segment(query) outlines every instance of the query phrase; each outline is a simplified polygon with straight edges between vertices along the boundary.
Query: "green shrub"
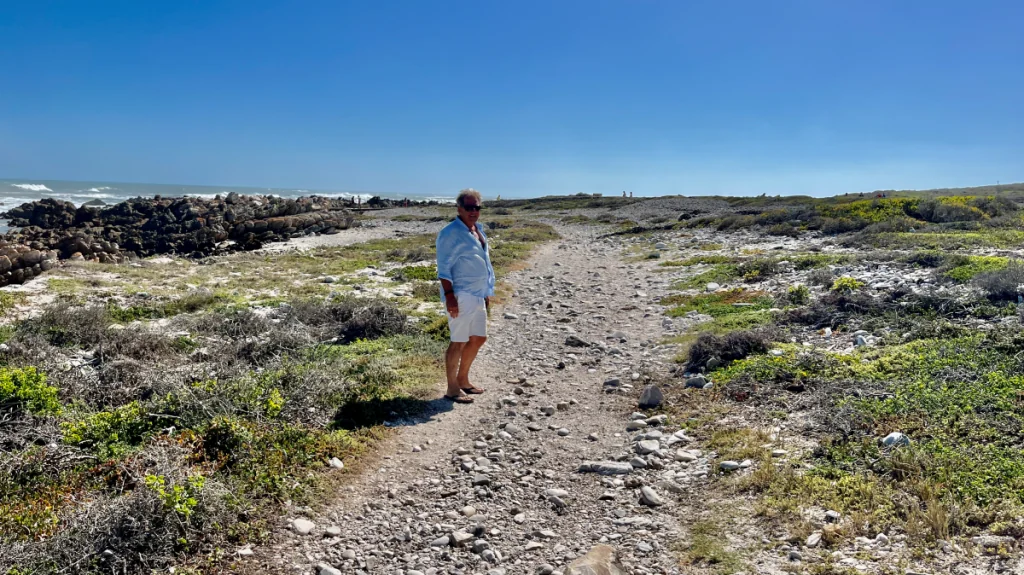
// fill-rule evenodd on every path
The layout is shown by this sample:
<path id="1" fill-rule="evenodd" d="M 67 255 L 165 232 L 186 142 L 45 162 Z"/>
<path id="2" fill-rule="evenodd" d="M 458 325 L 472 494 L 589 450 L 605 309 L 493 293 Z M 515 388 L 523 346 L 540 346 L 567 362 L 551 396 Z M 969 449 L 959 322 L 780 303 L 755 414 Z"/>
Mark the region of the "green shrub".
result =
<path id="1" fill-rule="evenodd" d="M 57 398 L 57 388 L 46 385 L 46 376 L 33 367 L 21 368 L 6 368 L 0 368 L 0 410 L 7 406 L 24 406 L 29 412 L 37 414 L 57 414 L 60 410 L 60 405 Z"/>
<path id="2" fill-rule="evenodd" d="M 190 476 L 182 483 L 168 487 L 166 479 L 163 475 L 147 475 L 144 480 L 146 486 L 155 492 L 162 502 L 166 510 L 175 512 L 184 519 L 188 519 L 195 510 L 199 503 L 197 498 L 205 483 L 205 478 L 201 475 Z"/>
<path id="3" fill-rule="evenodd" d="M 1011 301 L 1015 302 L 1022 293 L 1021 287 L 1024 283 L 1024 265 L 1018 260 L 1009 261 L 1001 270 L 983 272 L 974 277 L 973 283 L 983 290 L 988 298 L 993 301 Z"/>
<path id="4" fill-rule="evenodd" d="M 831 290 L 835 292 L 851 293 L 860 290 L 865 285 L 860 281 L 848 276 L 842 276 L 844 277 L 837 278 L 832 285 Z"/>
<path id="5" fill-rule="evenodd" d="M 943 274 L 949 278 L 959 282 L 965 282 L 969 281 L 979 274 L 1001 270 L 1006 268 L 1009 262 L 1008 258 L 993 256 L 966 256 L 958 261 L 954 260 L 955 265 Z"/>
<path id="6" fill-rule="evenodd" d="M 798 285 L 792 286 L 787 290 L 787 298 L 789 302 L 795 305 L 806 305 L 810 300 L 810 292 L 806 285 Z"/>
<path id="7" fill-rule="evenodd" d="M 61 423 L 65 443 L 88 448 L 105 458 L 120 455 L 141 444 L 158 426 L 156 419 L 151 417 L 140 403 L 136 401 L 110 410 L 94 413 L 78 419 Z"/>

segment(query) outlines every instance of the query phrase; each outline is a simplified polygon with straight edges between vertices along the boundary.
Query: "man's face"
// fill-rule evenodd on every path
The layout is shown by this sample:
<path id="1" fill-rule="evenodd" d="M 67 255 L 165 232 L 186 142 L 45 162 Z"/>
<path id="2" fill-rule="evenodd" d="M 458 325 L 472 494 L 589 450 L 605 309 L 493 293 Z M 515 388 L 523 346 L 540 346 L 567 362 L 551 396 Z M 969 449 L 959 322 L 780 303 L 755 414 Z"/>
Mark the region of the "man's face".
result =
<path id="1" fill-rule="evenodd" d="M 481 206 L 474 197 L 466 197 L 458 207 L 458 214 L 463 221 L 470 225 L 475 225 L 479 218 Z"/>

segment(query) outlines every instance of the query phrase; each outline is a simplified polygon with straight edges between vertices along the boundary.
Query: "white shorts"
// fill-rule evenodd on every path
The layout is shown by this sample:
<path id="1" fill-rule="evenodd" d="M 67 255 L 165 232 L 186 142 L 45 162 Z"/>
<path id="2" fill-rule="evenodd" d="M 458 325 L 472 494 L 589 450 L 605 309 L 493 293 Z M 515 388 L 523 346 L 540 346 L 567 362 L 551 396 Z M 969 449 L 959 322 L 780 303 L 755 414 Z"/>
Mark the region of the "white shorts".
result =
<path id="1" fill-rule="evenodd" d="M 447 314 L 452 343 L 453 342 L 461 343 L 468 342 L 470 336 L 487 337 L 487 316 L 486 303 L 484 298 L 462 293 L 455 293 L 458 304 L 458 317 L 454 318 Z"/>

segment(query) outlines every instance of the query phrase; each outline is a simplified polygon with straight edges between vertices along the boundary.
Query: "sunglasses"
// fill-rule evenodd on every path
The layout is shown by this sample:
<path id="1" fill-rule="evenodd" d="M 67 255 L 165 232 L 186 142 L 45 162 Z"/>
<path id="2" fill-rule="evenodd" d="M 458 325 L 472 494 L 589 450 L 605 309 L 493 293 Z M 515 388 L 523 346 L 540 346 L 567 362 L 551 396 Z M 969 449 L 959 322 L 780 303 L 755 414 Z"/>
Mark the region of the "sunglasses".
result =
<path id="1" fill-rule="evenodd" d="M 482 206 L 478 205 L 462 205 L 461 207 L 467 211 L 474 212 L 478 212 L 482 210 Z"/>

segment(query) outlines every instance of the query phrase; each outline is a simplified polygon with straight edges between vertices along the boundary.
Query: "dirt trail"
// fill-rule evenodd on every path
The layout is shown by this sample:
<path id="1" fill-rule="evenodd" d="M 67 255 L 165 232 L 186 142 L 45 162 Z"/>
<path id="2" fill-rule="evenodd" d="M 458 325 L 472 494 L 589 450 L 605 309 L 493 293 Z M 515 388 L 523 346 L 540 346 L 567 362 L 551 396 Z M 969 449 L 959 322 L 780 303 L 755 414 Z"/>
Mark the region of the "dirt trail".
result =
<path id="1" fill-rule="evenodd" d="M 649 375 L 665 376 L 670 365 L 669 351 L 654 344 L 667 332 L 658 308 L 651 307 L 664 290 L 664 282 L 643 269 L 648 264 L 623 264 L 620 244 L 596 240 L 596 230 L 575 228 L 561 231 L 567 238 L 543 247 L 525 269 L 506 278 L 517 290 L 505 307 L 492 313 L 489 340 L 473 369 L 476 384 L 488 390 L 471 407 L 438 401 L 436 410 L 405 427 L 381 455 L 379 464 L 356 475 L 331 507 L 316 515 L 296 509 L 281 518 L 279 544 L 258 550 L 248 564 L 272 571 L 307 573 L 485 574 L 556 573 L 600 541 L 615 546 L 630 573 L 678 573 L 671 549 L 680 536 L 672 511 L 690 476 L 668 486 L 675 494 L 657 488 L 663 506 L 642 505 L 640 485 L 655 486 L 659 478 L 684 465 L 701 477 L 701 461 L 683 464 L 664 454 L 679 447 L 670 430 L 640 432 L 665 448 L 637 463 L 636 436 L 626 430 L 640 388 Z M 609 461 L 617 458 L 624 467 L 634 458 L 635 473 L 606 476 L 578 471 L 584 461 Z M 309 536 L 295 533 L 295 518 L 308 518 L 315 526 Z M 623 389 L 607 394 L 605 381 L 618 378 Z M 593 345 L 584 348 L 566 345 L 571 336 Z"/>

